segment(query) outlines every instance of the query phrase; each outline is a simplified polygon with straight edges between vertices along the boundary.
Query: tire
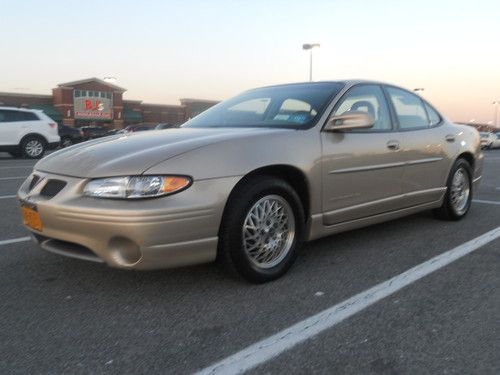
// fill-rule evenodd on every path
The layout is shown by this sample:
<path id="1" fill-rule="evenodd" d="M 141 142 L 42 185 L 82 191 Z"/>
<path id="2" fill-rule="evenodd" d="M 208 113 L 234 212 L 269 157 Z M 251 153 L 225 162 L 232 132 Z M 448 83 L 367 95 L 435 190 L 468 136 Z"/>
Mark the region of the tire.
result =
<path id="1" fill-rule="evenodd" d="M 442 206 L 434 210 L 433 212 L 436 217 L 443 220 L 450 220 L 454 221 L 459 220 L 466 216 L 470 208 L 473 193 L 472 176 L 472 169 L 469 163 L 465 160 L 460 158 L 461 159 L 456 160 L 451 169 L 447 182 L 447 189 Z"/>
<path id="2" fill-rule="evenodd" d="M 71 138 L 69 137 L 63 137 L 61 140 L 60 144 L 61 148 L 65 148 L 70 146 L 74 144 Z"/>
<path id="3" fill-rule="evenodd" d="M 301 244 L 304 231 L 304 212 L 300 199 L 295 191 L 289 184 L 282 180 L 271 176 L 259 176 L 248 180 L 231 195 L 225 209 L 219 233 L 218 261 L 222 263 L 231 273 L 236 274 L 253 283 L 264 283 L 278 278 L 285 274 L 294 262 L 297 255 L 297 249 Z M 272 213 L 281 212 L 280 219 Z M 271 212 L 266 215 L 266 210 Z"/>
<path id="4" fill-rule="evenodd" d="M 33 159 L 37 159 L 42 158 L 44 154 L 46 149 L 46 142 L 41 137 L 37 136 L 27 136 L 21 143 L 21 147 L 22 155 L 26 158 Z"/>

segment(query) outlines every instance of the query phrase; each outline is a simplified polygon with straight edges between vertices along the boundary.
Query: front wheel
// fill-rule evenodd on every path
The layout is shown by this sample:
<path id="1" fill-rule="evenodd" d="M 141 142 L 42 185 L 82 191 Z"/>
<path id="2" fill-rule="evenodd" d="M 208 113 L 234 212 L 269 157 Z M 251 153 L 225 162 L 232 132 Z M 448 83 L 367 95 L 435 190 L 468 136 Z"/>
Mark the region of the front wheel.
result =
<path id="1" fill-rule="evenodd" d="M 231 197 L 225 212 L 220 232 L 219 251 L 219 258 L 227 268 L 243 277 L 250 282 L 261 283 L 273 280 L 283 275 L 292 265 L 296 257 L 296 250 L 301 241 L 304 225 L 304 217 L 302 205 L 296 192 L 289 184 L 282 180 L 271 177 L 263 176 L 252 179 L 237 190 Z"/>
<path id="2" fill-rule="evenodd" d="M 472 170 L 470 165 L 465 159 L 458 159 L 454 164 L 450 172 L 447 183 L 447 189 L 442 206 L 434 211 L 435 216 L 441 219 L 448 220 L 460 220 L 467 214 L 471 206 L 472 194 Z"/>

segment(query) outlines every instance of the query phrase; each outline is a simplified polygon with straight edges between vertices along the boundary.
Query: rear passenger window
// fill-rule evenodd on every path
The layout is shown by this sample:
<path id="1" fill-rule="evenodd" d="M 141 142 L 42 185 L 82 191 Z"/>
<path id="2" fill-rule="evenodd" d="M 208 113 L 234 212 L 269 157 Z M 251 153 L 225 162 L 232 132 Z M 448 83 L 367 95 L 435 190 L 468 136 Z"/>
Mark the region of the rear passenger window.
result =
<path id="1" fill-rule="evenodd" d="M 429 121 L 422 100 L 417 96 L 407 91 L 391 87 L 388 87 L 387 89 L 397 115 L 399 123 L 400 129 L 409 129 L 427 127 L 429 126 Z"/>
<path id="2" fill-rule="evenodd" d="M 18 112 L 18 117 L 20 120 L 18 121 L 35 121 L 39 120 L 37 116 L 33 113 L 31 112 Z"/>
<path id="3" fill-rule="evenodd" d="M 425 107 L 429 118 L 429 122 L 430 126 L 433 126 L 438 124 L 441 122 L 441 118 L 439 114 L 431 107 L 426 103 L 425 102 Z"/>

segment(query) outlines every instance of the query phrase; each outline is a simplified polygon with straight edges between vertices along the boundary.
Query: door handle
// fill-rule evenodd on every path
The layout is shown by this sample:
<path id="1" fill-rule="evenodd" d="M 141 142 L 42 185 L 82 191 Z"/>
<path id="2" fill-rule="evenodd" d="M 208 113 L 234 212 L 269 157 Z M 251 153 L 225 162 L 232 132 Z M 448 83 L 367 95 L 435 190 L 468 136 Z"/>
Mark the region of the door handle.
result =
<path id="1" fill-rule="evenodd" d="M 398 141 L 396 140 L 392 140 L 387 142 L 387 148 L 395 151 L 400 149 L 400 145 Z"/>
<path id="2" fill-rule="evenodd" d="M 456 141 L 455 140 L 455 135 L 453 134 L 449 134 L 445 136 L 446 141 L 451 143 L 452 142 Z"/>

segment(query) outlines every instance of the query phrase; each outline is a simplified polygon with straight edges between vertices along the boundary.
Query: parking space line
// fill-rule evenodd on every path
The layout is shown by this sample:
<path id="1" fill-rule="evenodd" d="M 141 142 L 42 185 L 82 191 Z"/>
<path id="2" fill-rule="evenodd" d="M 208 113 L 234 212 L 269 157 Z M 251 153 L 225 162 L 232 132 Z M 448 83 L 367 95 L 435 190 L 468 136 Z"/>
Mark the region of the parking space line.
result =
<path id="1" fill-rule="evenodd" d="M 16 198 L 16 195 L 7 195 L 3 196 L 0 196 L 0 199 L 5 199 Z"/>
<path id="2" fill-rule="evenodd" d="M 197 374 L 240 374 L 268 361 L 282 353 L 330 328 L 348 318 L 420 279 L 476 250 L 500 237 L 500 226 L 474 239 L 445 252 L 398 275 L 302 321 L 252 345 L 196 373 Z"/>
<path id="3" fill-rule="evenodd" d="M 0 180 L 10 180 L 21 179 L 25 179 L 29 176 L 16 176 L 12 177 L 4 177 L 0 178 Z"/>
<path id="4" fill-rule="evenodd" d="M 6 240 L 4 240 L 0 241 L 0 246 L 14 243 L 23 242 L 31 240 L 31 237 L 19 237 L 21 238 L 17 238 Z"/>
<path id="5" fill-rule="evenodd" d="M 496 205 L 500 205 L 500 201 L 494 201 L 484 200 L 474 199 L 473 202 L 476 203 L 491 204 Z"/>

